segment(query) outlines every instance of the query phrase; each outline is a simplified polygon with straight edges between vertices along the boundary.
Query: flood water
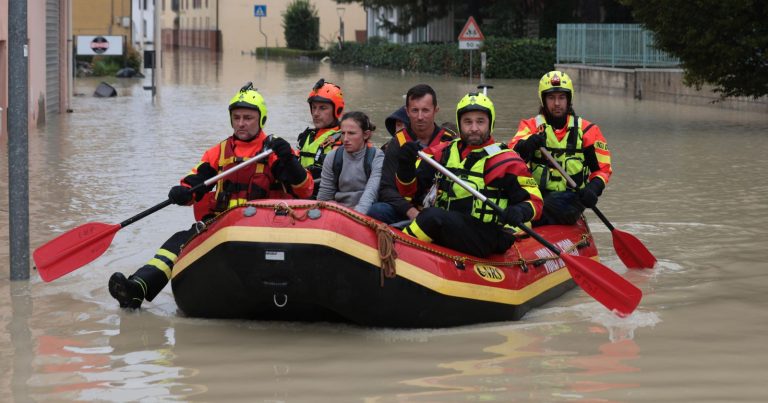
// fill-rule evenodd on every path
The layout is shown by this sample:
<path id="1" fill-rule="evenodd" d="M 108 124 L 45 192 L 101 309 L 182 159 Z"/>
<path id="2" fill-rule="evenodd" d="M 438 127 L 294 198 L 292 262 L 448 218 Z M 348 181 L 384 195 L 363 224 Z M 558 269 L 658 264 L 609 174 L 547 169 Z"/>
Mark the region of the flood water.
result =
<path id="1" fill-rule="evenodd" d="M 105 288 L 112 271 L 134 272 L 171 233 L 190 225 L 191 209 L 170 206 L 118 232 L 108 250 L 99 259 L 51 283 L 44 283 L 34 270 L 29 281 L 9 281 L 8 232 L 0 232 L 0 377 L 0 402 L 69 401 L 440 402 L 448 401 L 591 402 L 671 401 L 756 402 L 768 399 L 768 180 L 768 166 L 763 159 L 768 148 L 768 116 L 760 114 L 593 95 L 578 91 L 575 111 L 601 126 L 613 154 L 615 173 L 599 205 L 615 226 L 640 238 L 660 261 L 655 270 L 626 270 L 615 255 L 610 233 L 591 212 L 587 213 L 604 263 L 643 290 L 645 296 L 635 314 L 623 319 L 614 316 L 579 289 L 528 313 L 523 320 L 446 329 L 404 330 L 365 328 L 349 325 L 187 319 L 178 313 L 169 287 L 137 313 L 120 310 Z M 383 119 L 401 103 L 408 87 L 423 81 L 438 91 L 439 121 L 453 121 L 456 101 L 475 86 L 462 79 L 292 61 L 259 61 L 248 55 L 219 56 L 198 52 L 165 53 L 161 92 L 154 104 L 140 79 L 110 79 L 120 96 L 108 100 L 91 97 L 99 79 L 77 79 L 72 113 L 50 118 L 46 128 L 29 133 L 31 250 L 79 224 L 90 222 L 117 223 L 165 200 L 168 189 L 194 165 L 205 150 L 230 134 L 226 104 L 245 81 L 252 81 L 266 99 L 269 111 L 266 131 L 291 139 L 311 123 L 305 97 L 320 76 L 343 87 L 348 110 L 366 110 L 378 126 L 376 144 L 388 138 Z M 508 141 L 520 119 L 537 113 L 536 80 L 493 80 L 491 94 L 497 109 L 496 139 Z M 0 147 L 0 227 L 8 228 L 8 155 L 6 138 Z"/>

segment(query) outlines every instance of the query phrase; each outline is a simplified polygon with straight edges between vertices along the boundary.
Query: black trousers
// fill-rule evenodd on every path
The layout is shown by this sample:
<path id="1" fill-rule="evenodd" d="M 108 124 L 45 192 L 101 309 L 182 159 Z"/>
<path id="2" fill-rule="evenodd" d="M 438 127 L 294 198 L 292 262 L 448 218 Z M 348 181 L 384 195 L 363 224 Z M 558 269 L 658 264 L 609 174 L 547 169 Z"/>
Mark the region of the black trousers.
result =
<path id="1" fill-rule="evenodd" d="M 182 247 L 196 232 L 196 225 L 193 224 L 191 228 L 187 230 L 177 232 L 164 242 L 153 258 L 146 264 L 140 268 L 132 275 L 128 278 L 134 279 L 138 277 L 146 284 L 146 291 L 145 300 L 152 301 L 166 285 L 169 282 L 170 278 L 165 269 L 169 272 L 173 267 L 177 259 Z"/>
<path id="2" fill-rule="evenodd" d="M 450 211 L 434 207 L 429 207 L 420 212 L 416 219 L 416 223 L 423 232 L 432 239 L 434 243 L 465 253 L 479 257 L 486 257 L 490 255 L 503 253 L 510 248 L 514 241 L 514 237 L 511 232 L 505 231 L 502 226 L 494 223 L 487 223 L 466 214 Z"/>

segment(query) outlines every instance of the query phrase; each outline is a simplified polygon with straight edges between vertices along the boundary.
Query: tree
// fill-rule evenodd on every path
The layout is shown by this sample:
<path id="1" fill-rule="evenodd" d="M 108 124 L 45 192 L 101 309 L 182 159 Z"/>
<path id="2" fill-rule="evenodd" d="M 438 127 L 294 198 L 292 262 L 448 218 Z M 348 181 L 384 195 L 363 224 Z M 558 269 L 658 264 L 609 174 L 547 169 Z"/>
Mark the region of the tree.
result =
<path id="1" fill-rule="evenodd" d="M 540 37 L 553 37 L 556 31 L 556 24 L 566 22 L 627 22 L 622 13 L 626 7 L 617 4 L 617 0 L 335 0 L 339 3 L 358 3 L 365 7 L 392 9 L 400 9 L 398 21 L 394 23 L 386 19 L 380 19 L 376 22 L 389 32 L 404 35 L 410 33 L 413 29 L 426 26 L 429 22 L 448 16 L 452 11 L 457 19 L 457 30 L 461 29 L 468 16 L 472 16 L 483 28 L 483 32 L 489 35 L 513 38 L 527 36 L 526 25 L 532 21 L 540 21 Z"/>
<path id="2" fill-rule="evenodd" d="M 319 19 L 316 7 L 307 0 L 293 0 L 287 7 L 285 12 L 282 14 L 283 22 L 284 34 L 288 48 L 307 50 L 315 50 L 319 48 Z"/>
<path id="3" fill-rule="evenodd" d="M 704 83 L 713 85 L 722 98 L 733 96 L 749 96 L 756 98 L 768 94 L 768 24 L 766 20 L 768 9 L 765 0 L 622 0 L 622 3 L 631 7 L 635 18 L 655 34 L 656 47 L 681 59 L 686 84 L 700 89 Z"/>

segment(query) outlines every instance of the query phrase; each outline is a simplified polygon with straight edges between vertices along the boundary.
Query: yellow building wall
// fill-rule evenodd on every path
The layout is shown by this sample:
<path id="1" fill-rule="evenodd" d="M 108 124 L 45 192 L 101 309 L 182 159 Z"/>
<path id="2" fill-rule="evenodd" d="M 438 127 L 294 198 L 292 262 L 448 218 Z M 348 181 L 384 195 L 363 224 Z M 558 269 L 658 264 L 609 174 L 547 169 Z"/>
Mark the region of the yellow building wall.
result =
<path id="1" fill-rule="evenodd" d="M 190 8 L 185 8 L 186 0 L 182 0 L 179 15 L 179 30 L 215 30 L 217 22 L 222 36 L 223 51 L 251 51 L 258 47 L 285 47 L 282 13 L 287 9 L 290 0 L 227 0 L 223 1 L 209 0 L 207 8 L 205 0 L 202 1 L 201 8 L 191 8 L 192 0 L 189 0 Z M 343 8 L 345 41 L 355 41 L 355 30 L 366 30 L 366 15 L 364 9 L 358 3 L 338 5 L 334 0 L 311 0 L 310 2 L 317 8 L 320 21 L 320 47 L 325 48 L 336 43 L 339 32 L 339 8 Z M 165 10 L 162 10 L 161 24 L 164 29 L 173 28 L 174 12 L 170 10 L 170 0 L 166 0 Z M 254 17 L 254 8 L 256 4 L 267 6 L 267 16 L 260 18 Z"/>
<path id="2" fill-rule="evenodd" d="M 131 33 L 131 0 L 72 0 L 72 21 L 73 35 L 112 35 L 125 37 L 125 43 L 130 43 Z"/>

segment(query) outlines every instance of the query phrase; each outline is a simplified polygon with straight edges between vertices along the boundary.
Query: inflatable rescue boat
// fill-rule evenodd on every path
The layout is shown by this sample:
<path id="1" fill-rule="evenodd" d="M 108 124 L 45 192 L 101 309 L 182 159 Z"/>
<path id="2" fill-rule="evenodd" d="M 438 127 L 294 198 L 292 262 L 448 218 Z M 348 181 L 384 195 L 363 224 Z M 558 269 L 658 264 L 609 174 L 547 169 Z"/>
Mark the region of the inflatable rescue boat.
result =
<path id="1" fill-rule="evenodd" d="M 365 326 L 411 328 L 436 328 L 488 322 L 518 320 L 531 309 L 556 298 L 576 285 L 563 262 L 537 241 L 523 233 L 517 234 L 517 240 L 505 254 L 482 259 L 415 239 L 394 228 L 334 203 L 303 200 L 262 200 L 234 208 L 199 226 L 199 231 L 184 247 L 172 272 L 173 295 L 179 308 L 185 315 L 194 317 L 302 321 L 343 321 Z M 598 259 L 596 246 L 586 223 L 582 221 L 572 226 L 545 226 L 536 228 L 537 232 L 566 253 Z"/>

